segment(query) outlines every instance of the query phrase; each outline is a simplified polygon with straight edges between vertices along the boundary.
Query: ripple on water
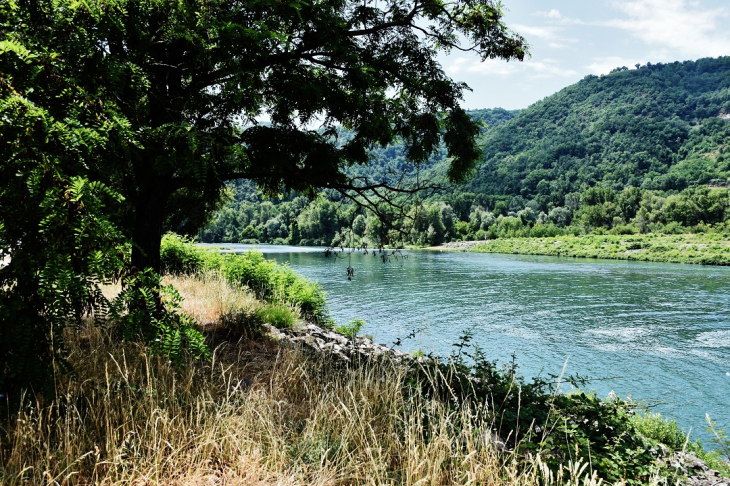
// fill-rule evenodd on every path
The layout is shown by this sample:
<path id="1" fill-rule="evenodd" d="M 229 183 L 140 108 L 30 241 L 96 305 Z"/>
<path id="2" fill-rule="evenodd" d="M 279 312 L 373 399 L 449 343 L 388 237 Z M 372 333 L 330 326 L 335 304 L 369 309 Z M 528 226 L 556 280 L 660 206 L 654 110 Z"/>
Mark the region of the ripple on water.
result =
<path id="1" fill-rule="evenodd" d="M 711 348 L 730 348 L 730 330 L 720 330 L 716 331 L 704 332 L 698 335 L 697 339 L 696 339 L 700 346 Z"/>
<path id="2" fill-rule="evenodd" d="M 493 324 L 485 326 L 485 327 L 496 331 L 511 337 L 534 341 L 540 338 L 541 334 L 536 330 L 516 325 L 508 325 Z"/>
<path id="3" fill-rule="evenodd" d="M 592 329 L 585 331 L 585 334 L 591 335 L 603 338 L 612 338 L 627 342 L 628 341 L 633 341 L 646 336 L 652 334 L 652 331 L 646 328 L 640 327 L 635 327 L 617 327 Z"/>

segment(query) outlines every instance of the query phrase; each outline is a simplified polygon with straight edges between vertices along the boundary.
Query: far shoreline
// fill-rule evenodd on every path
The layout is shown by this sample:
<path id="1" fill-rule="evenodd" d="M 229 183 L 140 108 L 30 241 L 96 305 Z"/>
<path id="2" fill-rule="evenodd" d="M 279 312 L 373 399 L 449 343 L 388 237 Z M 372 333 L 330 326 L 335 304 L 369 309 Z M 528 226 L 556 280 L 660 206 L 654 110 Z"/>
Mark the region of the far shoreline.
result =
<path id="1" fill-rule="evenodd" d="M 634 235 L 590 235 L 535 238 L 530 237 L 516 238 L 505 238 L 476 241 L 453 242 L 426 248 L 427 250 L 444 251 L 556 256 L 578 258 L 626 260 L 723 266 L 730 266 L 730 239 L 724 235 L 712 233 L 667 235 L 650 233 Z"/>

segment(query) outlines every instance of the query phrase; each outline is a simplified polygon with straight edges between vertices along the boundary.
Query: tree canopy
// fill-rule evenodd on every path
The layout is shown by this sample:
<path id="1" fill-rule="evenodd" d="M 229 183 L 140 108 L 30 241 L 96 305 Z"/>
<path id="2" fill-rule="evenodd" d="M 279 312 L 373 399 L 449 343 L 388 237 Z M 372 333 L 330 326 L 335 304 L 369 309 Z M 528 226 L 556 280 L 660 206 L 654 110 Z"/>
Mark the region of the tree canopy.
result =
<path id="1" fill-rule="evenodd" d="M 490 0 L 351 2 L 341 0 L 314 2 L 166 0 L 87 2 L 65 1 L 12 1 L 5 6 L 4 42 L 28 51 L 40 72 L 14 91 L 28 102 L 46 109 L 55 120 L 69 118 L 80 125 L 114 123 L 105 145 L 106 154 L 85 164 L 96 179 L 114 182 L 128 201 L 124 222 L 134 240 L 133 265 L 158 268 L 159 239 L 167 217 L 176 216 L 190 227 L 198 226 L 218 199 L 223 181 L 236 178 L 254 179 L 267 194 L 295 189 L 304 193 L 320 187 L 366 190 L 372 182 L 353 181 L 343 170 L 347 165 L 368 163 L 368 149 L 401 138 L 407 147 L 409 164 L 422 162 L 443 142 L 450 158 L 448 176 L 455 181 L 467 174 L 481 153 L 476 144 L 477 126 L 458 105 L 465 85 L 448 79 L 436 59 L 437 53 L 454 49 L 472 51 L 483 58 L 523 59 L 526 47 L 523 38 L 508 31 L 501 21 L 500 6 Z M 345 144 L 336 144 L 334 128 L 342 126 L 355 133 Z M 56 90 L 38 89 L 36 84 L 47 80 Z M 256 122 L 262 115 L 271 119 L 267 126 Z M 11 68 L 7 82 L 14 87 L 15 75 Z M 18 50 L 5 50 L 4 56 L 18 56 Z"/>
<path id="2" fill-rule="evenodd" d="M 447 77 L 436 59 L 439 52 L 469 51 L 483 59 L 521 60 L 526 53 L 525 40 L 504 26 L 500 4 L 491 0 L 281 1 L 275 0 L 10 0 L 0 3 L 0 200 L 0 256 L 12 259 L 0 272 L 3 338 L 21 328 L 12 320 L 22 306 L 31 320 L 41 322 L 49 304 L 38 298 L 40 288 L 54 288 L 54 277 L 40 277 L 43 267 L 57 254 L 56 274 L 68 276 L 69 289 L 49 298 L 71 304 L 57 315 L 60 323 L 96 301 L 82 289 L 94 288 L 91 282 L 109 277 L 117 265 L 103 266 L 98 258 L 117 254 L 122 262 L 124 241 L 132 242 L 131 268 L 159 270 L 160 239 L 166 224 L 194 232 L 218 205 L 226 179 L 250 178 L 268 195 L 292 190 L 312 194 L 319 188 L 331 188 L 353 198 L 389 183 L 348 175 L 347 167 L 368 163 L 369 150 L 399 139 L 407 149 L 407 164 L 418 165 L 442 145 L 449 157 L 448 178 L 458 181 L 468 174 L 481 154 L 476 141 L 480 127 L 458 106 L 466 86 Z M 46 349 L 48 328 L 27 324 L 42 335 L 35 348 Z M 336 139 L 340 126 L 352 132 L 346 143 Z M 22 376 L 22 365 L 0 376 Z M 8 363 L 9 348 L 3 350 L 2 363 Z M 49 248 L 43 259 L 37 252 Z"/>

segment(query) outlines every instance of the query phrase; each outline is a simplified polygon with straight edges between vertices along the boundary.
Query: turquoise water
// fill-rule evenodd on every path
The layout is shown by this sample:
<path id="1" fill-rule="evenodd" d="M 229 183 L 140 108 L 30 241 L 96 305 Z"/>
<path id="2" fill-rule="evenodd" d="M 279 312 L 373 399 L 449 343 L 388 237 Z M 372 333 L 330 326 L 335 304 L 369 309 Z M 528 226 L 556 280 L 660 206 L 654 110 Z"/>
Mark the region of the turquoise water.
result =
<path id="1" fill-rule="evenodd" d="M 705 413 L 730 430 L 730 268 L 650 263 L 486 254 L 407 251 L 408 258 L 393 258 L 385 265 L 378 256 L 353 254 L 350 262 L 356 273 L 351 282 L 346 279 L 347 258 L 324 258 L 322 249 L 260 246 L 259 250 L 280 263 L 288 262 L 294 270 L 320 283 L 326 291 L 331 314 L 340 324 L 358 316 L 368 323 L 361 333 L 373 335 L 378 342 L 390 344 L 415 330 L 416 336 L 403 342 L 402 349 L 448 354 L 465 330 L 473 333 L 473 341 L 492 359 L 508 362 L 513 354 L 523 376 L 559 374 L 567 360 L 567 374 L 578 373 L 593 379 L 588 386 L 604 397 L 611 392 L 645 401 L 653 410 L 676 419 L 684 429 L 692 428 L 692 437 L 707 439 Z M 244 245 L 226 245 L 238 252 L 249 247 Z"/>

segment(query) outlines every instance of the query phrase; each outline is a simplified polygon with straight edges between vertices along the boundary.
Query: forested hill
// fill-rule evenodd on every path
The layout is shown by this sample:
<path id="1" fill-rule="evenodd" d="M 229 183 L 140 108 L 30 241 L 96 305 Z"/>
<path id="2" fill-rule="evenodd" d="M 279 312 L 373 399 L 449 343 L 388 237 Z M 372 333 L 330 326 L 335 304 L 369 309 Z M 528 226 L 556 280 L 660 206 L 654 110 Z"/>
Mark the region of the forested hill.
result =
<path id="1" fill-rule="evenodd" d="M 547 197 L 555 204 L 562 204 L 567 193 L 580 191 L 599 183 L 617 190 L 630 186 L 656 190 L 682 189 L 690 185 L 711 183 L 726 184 L 729 174 L 730 154 L 730 57 L 665 64 L 648 64 L 637 69 L 619 68 L 607 76 L 590 76 L 529 107 L 502 126 L 485 134 L 485 159 L 474 178 L 461 190 L 484 194 L 520 195 L 526 198 Z"/>
<path id="2" fill-rule="evenodd" d="M 605 76 L 590 76 L 521 111 L 475 110 L 470 114 L 485 125 L 482 135 L 485 157 L 471 180 L 428 197 L 417 206 L 405 205 L 406 219 L 389 222 L 401 231 L 402 244 L 438 244 L 444 241 L 523 236 L 541 236 L 606 231 L 622 234 L 641 232 L 700 232 L 714 224 L 720 232 L 730 231 L 730 123 L 730 57 L 644 66 L 637 69 L 620 68 Z M 322 245 L 335 244 L 352 228 L 355 236 L 371 245 L 395 243 L 391 237 L 384 238 L 379 219 L 354 205 L 341 206 L 325 199 L 312 202 L 295 194 L 283 202 L 262 201 L 252 183 L 240 181 L 230 186 L 235 195 L 233 203 L 216 214 L 212 223 L 198 235 L 204 242 L 251 241 Z M 402 145 L 373 149 L 369 165 L 352 167 L 349 175 L 381 180 L 388 174 L 408 170 Z M 423 175 L 437 179 L 445 171 L 446 157 L 442 150 L 421 168 Z"/>

